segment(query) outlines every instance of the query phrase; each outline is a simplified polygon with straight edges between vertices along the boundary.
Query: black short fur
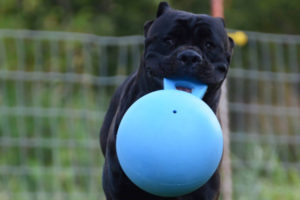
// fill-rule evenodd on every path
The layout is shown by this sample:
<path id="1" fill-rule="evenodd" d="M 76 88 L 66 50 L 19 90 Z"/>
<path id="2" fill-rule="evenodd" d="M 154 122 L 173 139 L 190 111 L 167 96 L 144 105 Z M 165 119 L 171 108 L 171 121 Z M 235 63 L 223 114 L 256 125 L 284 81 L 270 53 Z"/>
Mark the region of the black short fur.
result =
<path id="1" fill-rule="evenodd" d="M 216 18 L 206 15 L 201 15 L 173 9 L 167 3 L 163 2 L 159 4 L 156 19 L 146 22 L 144 26 L 145 40 L 145 51 L 138 70 L 128 77 L 126 81 L 118 88 L 113 97 L 100 132 L 100 142 L 102 151 L 105 157 L 105 161 L 103 173 L 103 187 L 107 200 L 161 200 L 165 199 L 180 200 L 207 200 L 218 199 L 220 188 L 220 178 L 217 170 L 207 183 L 197 190 L 187 195 L 174 198 L 164 198 L 152 195 L 143 191 L 134 185 L 125 175 L 120 166 L 116 153 L 116 136 L 119 124 L 126 110 L 138 99 L 148 93 L 163 88 L 162 81 L 163 77 L 186 77 L 198 80 L 208 85 L 208 89 L 203 99 L 212 109 L 216 113 L 220 97 L 221 85 L 227 74 L 233 47 L 234 45 L 232 39 L 228 37 L 224 27 L 224 21 L 220 18 Z"/>

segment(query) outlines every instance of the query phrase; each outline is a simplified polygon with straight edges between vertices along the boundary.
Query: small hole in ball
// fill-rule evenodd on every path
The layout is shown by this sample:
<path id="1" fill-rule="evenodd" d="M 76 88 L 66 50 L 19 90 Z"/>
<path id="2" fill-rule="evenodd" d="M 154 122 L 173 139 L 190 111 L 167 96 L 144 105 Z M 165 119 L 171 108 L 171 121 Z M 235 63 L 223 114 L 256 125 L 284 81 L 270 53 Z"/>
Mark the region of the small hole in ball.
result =
<path id="1" fill-rule="evenodd" d="M 173 113 L 176 114 L 178 112 L 175 110 L 173 110 Z"/>

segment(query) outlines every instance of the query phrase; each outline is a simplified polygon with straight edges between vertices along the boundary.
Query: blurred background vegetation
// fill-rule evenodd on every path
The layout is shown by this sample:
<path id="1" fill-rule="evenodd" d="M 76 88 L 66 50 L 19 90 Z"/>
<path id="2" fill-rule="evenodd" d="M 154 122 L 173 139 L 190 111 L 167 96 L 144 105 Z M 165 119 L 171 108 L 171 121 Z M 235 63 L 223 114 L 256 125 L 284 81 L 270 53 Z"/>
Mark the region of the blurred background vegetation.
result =
<path id="1" fill-rule="evenodd" d="M 103 162 L 98 142 L 98 133 L 111 96 L 115 88 L 138 64 L 143 48 L 143 37 L 105 39 L 88 35 L 69 33 L 65 34 L 50 32 L 43 33 L 10 31 L 6 32 L 1 29 L 24 29 L 89 33 L 101 36 L 143 35 L 143 22 L 155 18 L 158 0 L 43 0 L 0 0 L 0 7 L 0 200 L 35 199 L 105 199 L 101 187 L 101 174 Z M 270 35 L 249 35 L 249 42 L 243 46 L 236 47 L 229 82 L 230 93 L 229 102 L 233 108 L 231 115 L 232 122 L 243 121 L 243 123 L 232 123 L 231 132 L 236 134 L 232 141 L 234 199 L 268 199 L 289 200 L 300 199 L 300 176 L 299 171 L 300 149 L 296 147 L 299 143 L 299 116 L 297 102 L 299 106 L 299 86 L 300 39 L 289 37 L 289 43 L 285 43 L 286 39 L 282 35 L 270 40 Z M 300 0 L 224 0 L 227 27 L 233 29 L 275 33 L 300 34 Z M 197 0 L 181 1 L 169 0 L 171 7 L 198 13 L 210 13 L 210 0 Z M 114 79 L 115 74 L 123 76 Z"/>
<path id="2" fill-rule="evenodd" d="M 28 29 L 41 30 L 55 30 L 77 32 L 85 32 L 100 35 L 120 36 L 123 35 L 142 34 L 143 30 L 143 23 L 147 20 L 154 18 L 156 9 L 160 0 L 142 0 L 138 1 L 124 0 L 46 0 L 42 1 L 36 0 L 0 0 L 0 28 Z M 224 0 L 227 27 L 237 29 L 277 33 L 286 33 L 295 34 L 300 33 L 300 0 L 295 0 Z M 168 2 L 175 8 L 189 11 L 197 13 L 210 13 L 210 0 L 197 0 L 181 1 L 169 0 Z"/>

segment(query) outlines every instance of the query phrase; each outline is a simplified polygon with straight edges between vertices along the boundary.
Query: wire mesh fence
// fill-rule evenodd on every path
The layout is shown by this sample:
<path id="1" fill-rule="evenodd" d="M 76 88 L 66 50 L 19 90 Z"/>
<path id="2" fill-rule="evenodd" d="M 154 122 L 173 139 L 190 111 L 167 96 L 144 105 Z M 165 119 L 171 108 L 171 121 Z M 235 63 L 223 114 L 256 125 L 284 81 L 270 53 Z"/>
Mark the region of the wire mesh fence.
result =
<path id="1" fill-rule="evenodd" d="M 101 176 L 103 160 L 100 150 L 98 139 L 99 130 L 112 93 L 128 74 L 138 67 L 143 47 L 143 36 L 119 37 L 101 37 L 85 34 L 19 30 L 0 30 L 0 200 L 37 199 L 104 199 L 101 183 Z M 300 129 L 299 88 L 300 36 L 295 36 L 266 34 L 247 32 L 249 41 L 246 46 L 236 46 L 228 80 L 229 103 L 231 136 L 231 152 L 233 168 L 234 199 L 300 199 L 300 174 L 300 149 L 296 147 L 300 144 Z"/>
<path id="2" fill-rule="evenodd" d="M 248 32 L 249 41 L 247 45 L 241 48 L 236 48 L 229 80 L 229 90 L 230 94 L 229 103 L 232 135 L 231 140 L 234 174 L 235 192 L 240 194 L 236 196 L 253 199 L 299 199 L 300 195 L 296 188 L 299 188 L 300 156 L 300 152 L 298 146 L 300 142 L 300 130 L 299 121 L 300 117 L 299 100 L 299 86 L 300 76 L 299 72 L 300 50 L 300 37 L 296 36 L 253 33 Z"/>

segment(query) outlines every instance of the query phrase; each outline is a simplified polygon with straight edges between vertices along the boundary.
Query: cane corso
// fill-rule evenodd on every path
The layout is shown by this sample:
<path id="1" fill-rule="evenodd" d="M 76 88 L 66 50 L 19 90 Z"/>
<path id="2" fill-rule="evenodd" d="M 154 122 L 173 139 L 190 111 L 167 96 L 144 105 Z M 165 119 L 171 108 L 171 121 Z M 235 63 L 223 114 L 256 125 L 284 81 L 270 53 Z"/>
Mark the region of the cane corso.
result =
<path id="1" fill-rule="evenodd" d="M 163 199 L 182 200 L 207 200 L 218 199 L 220 188 L 220 178 L 218 169 L 207 183 L 197 190 L 189 194 L 183 196 L 170 198 L 160 197 L 150 194 L 140 189 L 131 182 L 121 169 L 116 153 L 116 136 L 119 124 L 126 110 L 138 99 L 146 94 L 163 88 L 163 78 L 176 78 L 185 77 L 197 80 L 208 85 L 208 89 L 203 98 L 203 99 L 216 114 L 220 96 L 222 83 L 226 76 L 228 69 L 234 44 L 231 38 L 227 36 L 223 19 L 201 14 L 195 14 L 171 8 L 167 3 L 163 2 L 159 4 L 156 19 L 146 22 L 144 26 L 145 48 L 141 61 L 140 66 L 137 71 L 130 75 L 116 91 L 112 99 L 100 132 L 100 142 L 102 151 L 105 157 L 105 161 L 103 173 L 103 187 L 107 200 L 159 200 Z M 178 88 L 187 92 L 190 92 L 188 88 Z"/>

